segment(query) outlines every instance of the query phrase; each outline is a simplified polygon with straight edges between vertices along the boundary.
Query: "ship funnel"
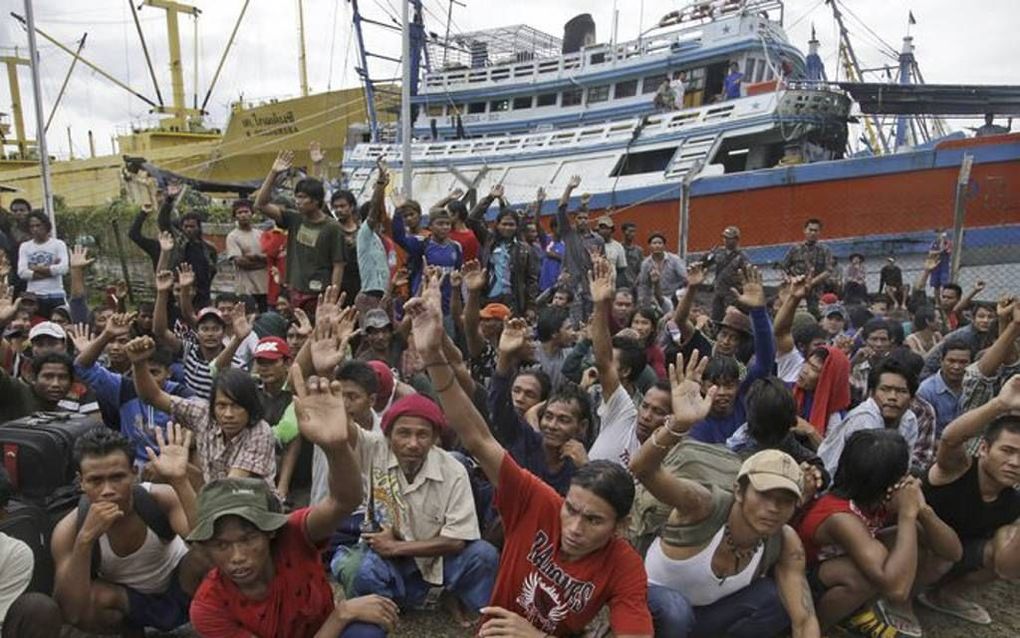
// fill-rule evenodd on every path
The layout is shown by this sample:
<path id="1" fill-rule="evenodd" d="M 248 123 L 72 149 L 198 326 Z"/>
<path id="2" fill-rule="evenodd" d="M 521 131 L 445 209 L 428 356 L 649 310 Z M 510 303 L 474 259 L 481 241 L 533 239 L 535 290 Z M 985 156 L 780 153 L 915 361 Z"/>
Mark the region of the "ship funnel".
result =
<path id="1" fill-rule="evenodd" d="M 562 42 L 562 53 L 566 54 L 578 52 L 583 47 L 596 44 L 596 26 L 591 14 L 585 13 L 577 16 L 568 21 L 564 26 L 564 34 Z"/>

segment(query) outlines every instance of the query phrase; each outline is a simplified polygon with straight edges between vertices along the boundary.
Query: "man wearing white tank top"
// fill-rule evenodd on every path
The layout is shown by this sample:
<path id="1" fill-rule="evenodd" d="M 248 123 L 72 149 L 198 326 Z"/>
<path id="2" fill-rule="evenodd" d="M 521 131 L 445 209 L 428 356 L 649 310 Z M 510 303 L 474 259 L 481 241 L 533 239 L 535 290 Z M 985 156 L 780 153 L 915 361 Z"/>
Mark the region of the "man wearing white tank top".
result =
<path id="1" fill-rule="evenodd" d="M 701 377 L 708 360 L 694 351 L 685 371 L 681 354 L 670 370 L 674 419 L 658 429 L 644 442 L 631 463 L 630 470 L 655 498 L 674 509 L 644 559 L 649 581 L 648 603 L 657 635 L 684 638 L 688 636 L 773 636 L 791 627 L 794 638 L 821 636 L 805 571 L 805 552 L 797 533 L 787 525 L 802 495 L 804 475 L 794 458 L 778 450 L 764 450 L 749 457 L 740 468 L 732 493 L 675 476 L 661 466 L 667 452 L 686 436 L 691 427 L 706 417 L 716 392 L 715 385 L 701 397 Z"/>
<path id="2" fill-rule="evenodd" d="M 203 557 L 189 551 L 182 538 L 188 534 L 196 519 L 196 495 L 186 475 L 191 433 L 172 423 L 167 429 L 167 439 L 157 430 L 159 454 L 149 448 L 150 468 L 165 484 L 144 484 L 137 490 L 133 446 L 124 436 L 100 426 L 84 434 L 75 444 L 75 457 L 86 503 L 68 514 L 56 525 L 51 542 L 56 569 L 54 595 L 67 623 L 89 632 L 140 635 L 148 627 L 168 632 L 186 623 L 191 597 L 209 566 Z"/>

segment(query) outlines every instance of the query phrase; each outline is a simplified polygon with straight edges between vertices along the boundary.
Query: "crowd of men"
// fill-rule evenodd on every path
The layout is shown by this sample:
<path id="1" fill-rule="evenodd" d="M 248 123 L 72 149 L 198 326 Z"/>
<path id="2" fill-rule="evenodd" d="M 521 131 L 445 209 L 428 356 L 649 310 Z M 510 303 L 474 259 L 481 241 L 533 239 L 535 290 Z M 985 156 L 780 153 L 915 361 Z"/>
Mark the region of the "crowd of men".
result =
<path id="1" fill-rule="evenodd" d="M 688 263 L 667 250 L 664 234 L 616 222 L 611 213 L 590 219 L 579 176 L 570 178 L 552 215 L 540 188 L 535 201 L 518 206 L 496 184 L 486 196 L 457 191 L 430 206 L 390 196 L 389 173 L 380 160 L 369 201 L 296 171 L 291 153 L 281 152 L 254 199 L 233 202 L 235 224 L 220 255 L 172 184 L 161 190 L 156 236 L 148 236 L 148 207 L 141 210 L 129 237 L 153 259 L 155 301 L 128 308 L 122 295 L 92 295 L 85 284 L 93 256 L 54 237 L 47 217 L 19 199 L 0 218 L 3 254 L 0 295 L 0 424 L 47 410 L 69 412 L 96 423 L 73 444 L 81 500 L 48 535 L 55 572 L 52 592 L 29 591 L 34 556 L 25 543 L 0 533 L 0 615 L 4 636 L 54 636 L 62 624 L 89 633 L 134 635 L 186 626 L 205 638 L 386 636 L 404 611 L 440 606 L 480 636 L 819 636 L 836 627 L 864 636 L 922 636 L 916 604 L 980 625 L 993 620 L 972 598 L 974 588 L 1020 577 L 1020 299 L 980 300 L 939 274 L 948 248 L 933 249 L 912 289 L 892 277 L 871 293 L 860 254 L 840 273 L 815 218 L 780 265 L 784 283 L 772 291 L 740 245 L 741 229 L 727 226 L 718 247 Z M 229 290 L 213 288 L 226 261 L 235 273 Z M 0 473 L 0 509 L 18 494 Z"/>

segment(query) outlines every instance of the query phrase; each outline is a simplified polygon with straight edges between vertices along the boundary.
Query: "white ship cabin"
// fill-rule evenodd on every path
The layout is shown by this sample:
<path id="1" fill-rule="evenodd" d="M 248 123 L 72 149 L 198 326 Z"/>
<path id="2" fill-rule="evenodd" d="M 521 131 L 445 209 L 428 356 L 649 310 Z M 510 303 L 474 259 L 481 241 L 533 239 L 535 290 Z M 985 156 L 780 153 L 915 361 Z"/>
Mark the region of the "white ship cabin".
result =
<path id="1" fill-rule="evenodd" d="M 702 0 L 667 15 L 636 41 L 597 44 L 594 20 L 584 13 L 566 24 L 563 39 L 521 25 L 467 33 L 453 38 L 455 46 L 429 52 L 444 67 L 424 74 L 420 94 L 412 98 L 416 115 L 412 133 L 418 141 L 436 141 L 519 134 L 643 116 L 655 112 L 654 99 L 662 84 L 681 71 L 685 74 L 683 106 L 692 110 L 721 100 L 724 79 L 732 62 L 745 74 L 742 83 L 744 94 L 768 92 L 775 89 L 778 71 L 796 78 L 804 73 L 804 56 L 789 43 L 782 26 L 783 4 L 778 0 Z"/>

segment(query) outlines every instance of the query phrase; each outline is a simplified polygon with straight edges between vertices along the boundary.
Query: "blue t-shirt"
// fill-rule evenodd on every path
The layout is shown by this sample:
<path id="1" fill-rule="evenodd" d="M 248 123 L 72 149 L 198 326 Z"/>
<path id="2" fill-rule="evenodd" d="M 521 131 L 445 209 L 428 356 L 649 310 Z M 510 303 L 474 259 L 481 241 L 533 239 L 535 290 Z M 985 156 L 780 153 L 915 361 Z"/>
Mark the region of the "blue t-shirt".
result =
<path id="1" fill-rule="evenodd" d="M 497 242 L 493 247 L 490 258 L 491 278 L 491 284 L 489 293 L 490 297 L 497 297 L 511 292 L 510 244 L 506 242 Z"/>
<path id="2" fill-rule="evenodd" d="M 555 284 L 560 275 L 562 264 L 562 258 L 565 252 L 565 247 L 564 242 L 557 240 L 550 240 L 545 247 L 546 251 L 551 251 L 561 256 L 561 260 L 557 260 L 550 257 L 545 253 L 542 258 L 539 280 L 539 287 L 541 291 L 547 290 Z"/>
<path id="3" fill-rule="evenodd" d="M 724 95 L 725 99 L 736 99 L 741 97 L 741 86 L 743 75 L 741 72 L 737 71 L 727 75 L 724 80 Z"/>

